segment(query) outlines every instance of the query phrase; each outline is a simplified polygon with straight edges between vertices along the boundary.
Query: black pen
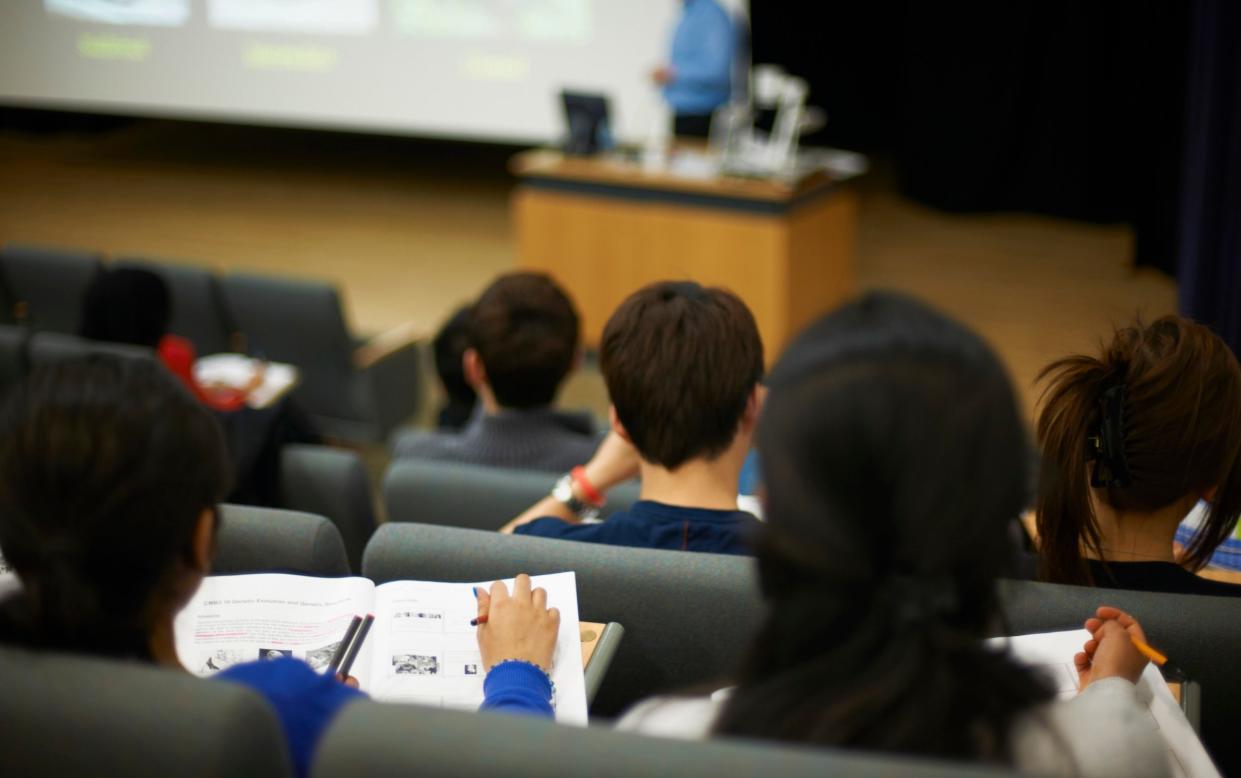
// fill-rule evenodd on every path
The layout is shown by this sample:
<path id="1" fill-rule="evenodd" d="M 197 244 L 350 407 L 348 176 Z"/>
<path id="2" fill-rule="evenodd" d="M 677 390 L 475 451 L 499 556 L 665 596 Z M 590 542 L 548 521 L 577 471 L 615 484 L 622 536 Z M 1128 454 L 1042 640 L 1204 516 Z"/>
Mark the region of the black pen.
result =
<path id="1" fill-rule="evenodd" d="M 339 671 L 343 675 L 347 677 L 359 651 L 375 618 L 373 614 L 368 614 L 361 624 Z"/>
<path id="2" fill-rule="evenodd" d="M 344 636 L 337 646 L 327 666 L 326 673 L 335 673 L 349 649 L 354 637 L 363 621 L 360 616 L 355 615 L 351 621 Z"/>

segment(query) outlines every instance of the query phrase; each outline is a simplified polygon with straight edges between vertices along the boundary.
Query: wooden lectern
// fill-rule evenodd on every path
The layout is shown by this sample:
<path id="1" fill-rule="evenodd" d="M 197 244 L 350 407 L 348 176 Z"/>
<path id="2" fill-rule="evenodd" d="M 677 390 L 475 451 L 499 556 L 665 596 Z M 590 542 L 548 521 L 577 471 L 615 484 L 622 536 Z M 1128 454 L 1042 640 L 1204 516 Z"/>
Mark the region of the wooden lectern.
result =
<path id="1" fill-rule="evenodd" d="M 825 172 L 815 172 L 793 183 L 721 176 L 705 180 L 645 170 L 637 162 L 611 157 L 575 158 L 550 150 L 532 150 L 515 155 L 510 168 L 520 180 L 511 204 L 519 267 L 548 272 L 572 294 L 582 317 L 582 335 L 587 346 L 598 346 L 606 319 L 625 297 L 648 282 L 683 278 L 731 289 L 747 303 L 760 327 L 769 364 L 798 329 L 854 291 L 857 197 L 850 186 L 834 182 Z"/>

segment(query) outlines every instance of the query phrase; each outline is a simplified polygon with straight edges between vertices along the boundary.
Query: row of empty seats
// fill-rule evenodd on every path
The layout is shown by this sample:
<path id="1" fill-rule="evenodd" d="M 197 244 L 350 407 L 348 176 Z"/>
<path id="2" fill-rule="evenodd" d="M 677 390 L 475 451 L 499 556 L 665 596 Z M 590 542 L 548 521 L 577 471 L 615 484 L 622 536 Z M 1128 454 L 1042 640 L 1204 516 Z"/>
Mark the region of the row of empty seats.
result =
<path id="1" fill-rule="evenodd" d="M 240 350 L 257 357 L 296 365 L 302 373 L 296 396 L 327 436 L 366 442 L 383 441 L 392 430 L 415 413 L 421 394 L 418 347 L 406 334 L 390 334 L 369 341 L 355 337 L 348 328 L 338 290 L 329 283 L 237 273 L 218 274 L 207 268 L 143 258 L 117 257 L 109 266 L 145 268 L 164 278 L 172 297 L 171 333 L 192 341 L 200 354 Z M 28 331 L 78 335 L 84 292 L 105 266 L 102 255 L 92 252 L 10 244 L 0 249 L 0 324 L 19 324 Z"/>

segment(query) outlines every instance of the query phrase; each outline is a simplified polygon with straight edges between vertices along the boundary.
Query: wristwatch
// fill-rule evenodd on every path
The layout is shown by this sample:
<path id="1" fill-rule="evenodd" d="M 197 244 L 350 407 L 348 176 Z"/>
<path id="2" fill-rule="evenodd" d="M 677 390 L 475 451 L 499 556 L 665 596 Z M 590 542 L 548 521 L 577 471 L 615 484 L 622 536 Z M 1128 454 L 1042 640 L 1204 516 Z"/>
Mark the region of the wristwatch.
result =
<path id="1" fill-rule="evenodd" d="M 573 493 L 574 479 L 572 474 L 566 474 L 559 479 L 553 487 L 550 494 L 552 498 L 561 503 L 580 519 L 586 521 L 598 519 L 600 512 L 598 507 L 589 504 L 577 498 Z"/>

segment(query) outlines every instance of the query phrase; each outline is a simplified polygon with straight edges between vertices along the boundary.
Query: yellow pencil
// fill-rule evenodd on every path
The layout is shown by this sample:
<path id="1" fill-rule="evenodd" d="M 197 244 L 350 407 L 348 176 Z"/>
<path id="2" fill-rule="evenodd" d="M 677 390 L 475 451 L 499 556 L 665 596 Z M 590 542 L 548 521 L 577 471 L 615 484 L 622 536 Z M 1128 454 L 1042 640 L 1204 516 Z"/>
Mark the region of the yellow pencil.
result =
<path id="1" fill-rule="evenodd" d="M 1143 641 L 1135 637 L 1131 636 L 1131 640 L 1136 649 L 1152 662 L 1161 667 L 1165 665 L 1168 661 L 1167 657 Z"/>

